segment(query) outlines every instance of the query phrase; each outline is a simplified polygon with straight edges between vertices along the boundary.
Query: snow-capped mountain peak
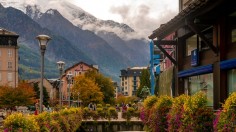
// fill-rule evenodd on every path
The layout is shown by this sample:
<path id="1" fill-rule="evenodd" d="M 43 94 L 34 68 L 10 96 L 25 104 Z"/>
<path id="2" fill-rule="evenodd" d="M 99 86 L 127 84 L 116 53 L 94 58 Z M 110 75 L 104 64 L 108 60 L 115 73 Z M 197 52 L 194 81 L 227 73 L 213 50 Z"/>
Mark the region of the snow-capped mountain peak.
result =
<path id="1" fill-rule="evenodd" d="M 114 32 L 116 34 L 120 37 L 123 38 L 127 37 L 127 33 L 133 34 L 134 30 L 127 25 L 125 24 L 115 22 L 111 20 L 102 20 L 98 19 L 84 10 L 77 6 L 72 4 L 65 0 L 19 0 L 0 0 L 0 1 L 4 7 L 8 7 L 11 6 L 18 9 L 22 11 L 33 19 L 35 20 L 39 19 L 42 15 L 44 13 L 53 13 L 53 10 L 48 10 L 50 9 L 54 9 L 58 11 L 62 16 L 68 20 L 74 25 L 79 27 L 85 30 L 89 30 L 94 32 L 96 33 L 100 31 Z"/>

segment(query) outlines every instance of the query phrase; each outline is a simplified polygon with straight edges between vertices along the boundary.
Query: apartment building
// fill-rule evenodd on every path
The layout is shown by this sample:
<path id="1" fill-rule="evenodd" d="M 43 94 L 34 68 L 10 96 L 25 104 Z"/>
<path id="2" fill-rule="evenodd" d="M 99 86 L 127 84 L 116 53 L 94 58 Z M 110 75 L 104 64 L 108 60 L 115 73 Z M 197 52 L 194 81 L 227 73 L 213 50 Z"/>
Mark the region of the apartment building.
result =
<path id="1" fill-rule="evenodd" d="M 98 72 L 99 71 L 98 66 L 99 65 L 90 65 L 84 62 L 80 62 L 78 63 L 77 63 L 70 67 L 65 70 L 64 74 L 61 79 L 63 81 L 62 88 L 62 96 L 64 97 L 62 97 L 64 101 L 67 101 L 69 97 L 70 87 L 72 86 L 73 82 L 73 77 L 77 76 L 82 75 L 88 71 L 90 70 L 94 70 Z M 67 77 L 68 74 L 72 75 L 72 79 L 69 83 Z"/>
<path id="2" fill-rule="evenodd" d="M 122 69 L 121 71 L 120 80 L 121 78 L 120 84 L 122 91 L 123 95 L 126 96 L 131 96 L 136 95 L 136 92 L 140 84 L 140 77 L 143 69 L 147 69 L 147 67 L 131 67 L 133 68 Z"/>
<path id="3" fill-rule="evenodd" d="M 0 28 L 0 85 L 7 85 L 12 87 L 16 87 L 18 84 L 18 48 L 17 40 L 19 36 L 16 33 Z"/>

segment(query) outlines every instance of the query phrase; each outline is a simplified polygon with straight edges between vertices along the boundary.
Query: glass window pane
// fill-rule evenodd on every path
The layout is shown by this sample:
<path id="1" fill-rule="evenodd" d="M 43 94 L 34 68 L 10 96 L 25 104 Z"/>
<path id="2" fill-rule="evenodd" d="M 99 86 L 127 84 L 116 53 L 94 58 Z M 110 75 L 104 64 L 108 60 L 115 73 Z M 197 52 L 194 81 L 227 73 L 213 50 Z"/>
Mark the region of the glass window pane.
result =
<path id="1" fill-rule="evenodd" d="M 231 40 L 232 43 L 235 43 L 236 41 L 236 29 L 232 29 L 231 36 L 232 39 Z"/>
<path id="2" fill-rule="evenodd" d="M 197 48 L 197 35 L 193 35 L 193 36 L 187 39 L 186 40 L 186 56 L 190 56 L 191 55 L 191 51 Z"/>
<path id="3" fill-rule="evenodd" d="M 206 93 L 207 97 L 207 106 L 213 106 L 213 74 L 211 73 L 209 74 L 207 74 L 195 76 L 189 77 L 189 89 L 188 93 L 191 95 L 193 95 L 198 92 L 201 91 L 205 93 Z"/>
<path id="4" fill-rule="evenodd" d="M 231 69 L 233 70 L 229 70 L 228 73 L 228 81 L 227 79 L 228 83 L 228 94 L 231 94 L 232 92 L 236 92 L 236 69 Z"/>

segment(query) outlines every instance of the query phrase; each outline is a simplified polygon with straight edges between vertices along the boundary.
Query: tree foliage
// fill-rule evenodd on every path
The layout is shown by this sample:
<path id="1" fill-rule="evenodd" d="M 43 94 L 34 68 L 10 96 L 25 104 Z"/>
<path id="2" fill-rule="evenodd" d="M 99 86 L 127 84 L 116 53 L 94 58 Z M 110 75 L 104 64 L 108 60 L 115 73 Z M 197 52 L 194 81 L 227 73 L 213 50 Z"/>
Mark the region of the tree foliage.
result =
<path id="1" fill-rule="evenodd" d="M 43 104 L 44 106 L 48 106 L 49 104 L 49 100 L 50 98 L 47 91 L 45 87 L 43 87 Z M 40 92 L 39 83 L 34 83 L 33 90 L 34 88 L 35 93 L 36 93 L 35 97 L 38 101 L 40 98 Z"/>
<path id="2" fill-rule="evenodd" d="M 72 87 L 71 92 L 73 97 L 77 99 L 78 99 L 78 92 L 79 94 L 79 99 L 82 100 L 83 103 L 86 107 L 90 102 L 97 103 L 101 103 L 103 101 L 103 97 L 104 97 L 102 92 L 101 92 L 99 87 L 98 86 L 95 82 L 95 81 L 89 78 L 87 78 L 83 75 L 81 75 L 76 77 L 75 77 L 73 86 Z"/>
<path id="3" fill-rule="evenodd" d="M 104 97 L 103 102 L 107 104 L 114 104 L 115 100 L 114 101 L 115 92 L 115 88 L 113 83 L 111 79 L 106 77 L 100 73 L 97 72 L 93 70 L 94 71 L 89 71 L 85 73 L 85 76 L 93 80 L 95 80 L 95 83 L 100 87 L 102 94 L 103 92 Z"/>
<path id="4" fill-rule="evenodd" d="M 151 88 L 150 77 L 150 73 L 148 69 L 143 69 L 140 77 L 140 85 L 137 91 L 137 95 L 138 97 L 142 97 L 140 94 L 142 90 L 143 87 L 146 86 L 149 88 Z"/>
<path id="5" fill-rule="evenodd" d="M 18 86 L 19 87 L 14 88 L 7 86 L 0 86 L 0 106 L 4 108 L 13 108 L 15 106 L 25 106 L 34 104 L 35 100 L 35 94 L 34 90 L 32 86 L 24 82 L 20 82 Z"/>

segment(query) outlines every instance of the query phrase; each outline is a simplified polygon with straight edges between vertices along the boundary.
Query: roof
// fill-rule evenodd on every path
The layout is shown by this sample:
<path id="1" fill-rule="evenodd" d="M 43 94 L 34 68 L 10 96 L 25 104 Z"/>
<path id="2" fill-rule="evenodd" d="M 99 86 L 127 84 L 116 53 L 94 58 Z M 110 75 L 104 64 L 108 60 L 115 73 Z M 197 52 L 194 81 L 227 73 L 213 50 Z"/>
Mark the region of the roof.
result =
<path id="1" fill-rule="evenodd" d="M 158 38 L 156 39 L 161 39 L 165 37 L 173 32 L 177 30 L 181 27 L 183 27 L 186 23 L 185 24 L 186 19 L 193 19 L 193 18 L 203 14 L 216 6 L 220 5 L 225 0 L 195 0 L 187 7 L 185 9 L 178 13 L 178 15 L 177 15 L 165 24 L 162 24 L 158 29 L 154 30 L 152 34 L 148 37 L 151 39 Z"/>
<path id="2" fill-rule="evenodd" d="M 94 67 L 92 66 L 94 65 L 90 65 L 86 63 L 81 61 L 82 62 L 77 63 L 70 67 L 65 70 L 65 72 L 66 72 L 71 69 L 79 65 L 79 64 L 83 64 L 93 69 L 98 71 L 98 69 Z"/>
<path id="3" fill-rule="evenodd" d="M 147 67 L 133 67 L 131 68 L 127 68 L 127 70 L 123 69 L 122 71 L 121 69 L 121 76 L 128 76 L 126 77 L 131 76 L 141 76 L 141 74 L 143 69 L 147 69 Z"/>
<path id="4" fill-rule="evenodd" d="M 0 27 L 0 35 L 8 35 L 17 36 L 19 35 L 14 32 L 10 31 L 9 31 Z"/>
<path id="5" fill-rule="evenodd" d="M 133 70 L 138 69 L 147 69 L 147 67 L 133 67 L 129 69 L 135 69 Z"/>

